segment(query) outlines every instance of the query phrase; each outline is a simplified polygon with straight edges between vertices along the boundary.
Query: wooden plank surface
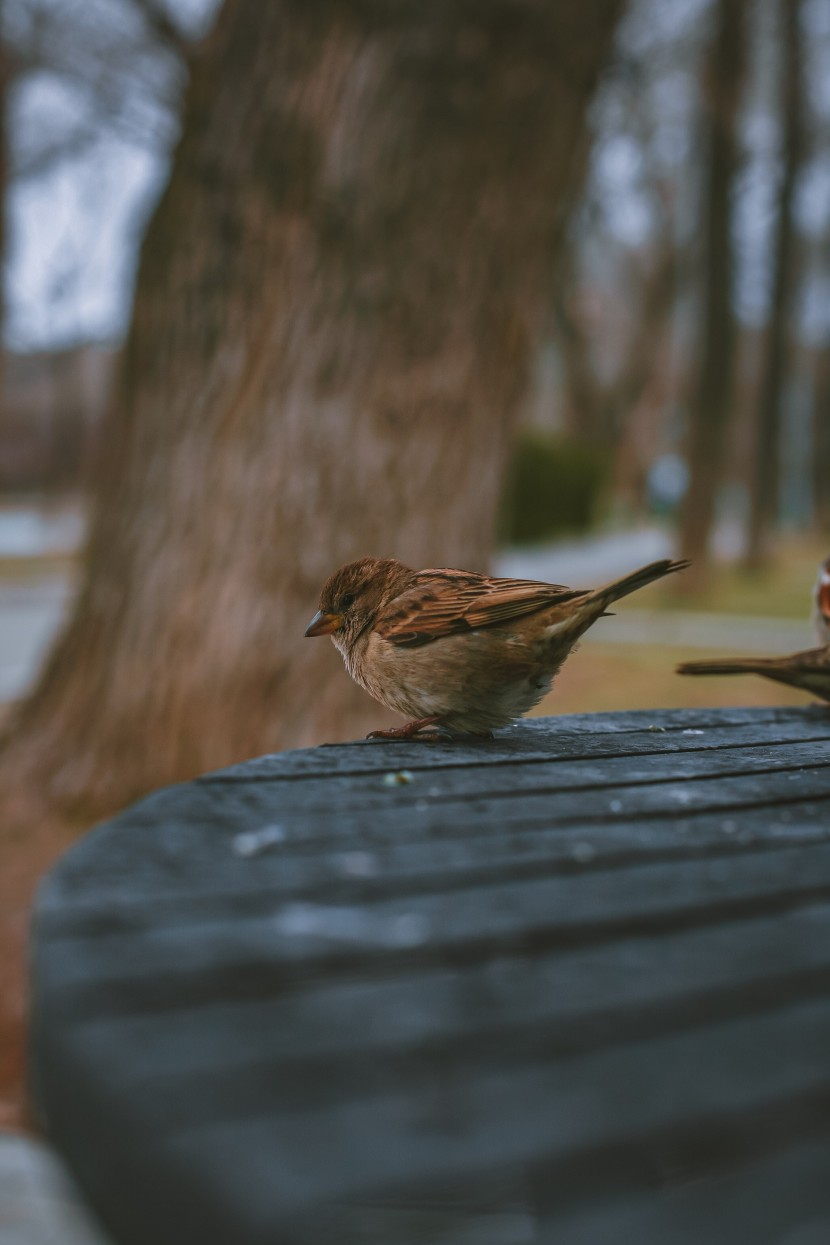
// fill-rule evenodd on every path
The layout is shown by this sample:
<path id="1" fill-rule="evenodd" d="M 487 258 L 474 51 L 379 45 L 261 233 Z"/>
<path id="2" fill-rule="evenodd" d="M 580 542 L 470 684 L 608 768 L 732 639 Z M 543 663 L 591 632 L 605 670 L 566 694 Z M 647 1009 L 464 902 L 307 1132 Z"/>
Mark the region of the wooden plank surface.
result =
<path id="1" fill-rule="evenodd" d="M 555 1242 L 560 1245 L 750 1241 L 775 1245 L 830 1221 L 830 1182 L 818 1178 L 830 1150 L 830 710 L 671 711 L 532 720 L 487 745 L 357 744 L 268 756 L 152 796 L 88 836 L 69 853 L 40 889 L 35 926 L 34 1083 L 46 1123 L 117 1241 L 257 1245 L 279 1241 Z"/>

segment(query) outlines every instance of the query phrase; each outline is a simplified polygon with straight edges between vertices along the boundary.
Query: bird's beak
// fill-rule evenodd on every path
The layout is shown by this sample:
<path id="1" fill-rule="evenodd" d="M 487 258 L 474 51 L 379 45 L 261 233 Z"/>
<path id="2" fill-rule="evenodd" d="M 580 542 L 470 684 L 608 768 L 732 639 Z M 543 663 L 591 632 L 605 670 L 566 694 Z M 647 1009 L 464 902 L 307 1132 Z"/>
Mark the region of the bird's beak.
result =
<path id="1" fill-rule="evenodd" d="M 342 615 L 336 614 L 326 613 L 318 611 L 309 624 L 304 634 L 306 638 L 331 634 L 339 628 L 342 622 Z"/>

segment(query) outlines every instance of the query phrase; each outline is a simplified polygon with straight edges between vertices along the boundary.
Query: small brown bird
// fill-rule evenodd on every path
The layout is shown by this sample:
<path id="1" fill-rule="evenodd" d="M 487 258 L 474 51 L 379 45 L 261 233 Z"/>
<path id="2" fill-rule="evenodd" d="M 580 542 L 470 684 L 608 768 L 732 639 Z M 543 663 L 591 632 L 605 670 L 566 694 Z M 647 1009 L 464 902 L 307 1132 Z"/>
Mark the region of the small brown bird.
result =
<path id="1" fill-rule="evenodd" d="M 689 564 L 670 560 L 657 561 L 596 590 L 571 588 L 535 581 L 493 578 L 469 571 L 449 569 L 414 570 L 393 559 L 366 558 L 339 568 L 323 586 L 319 610 L 305 631 L 306 636 L 330 635 L 353 679 L 377 701 L 412 719 L 399 729 L 372 732 L 371 739 L 441 738 L 440 732 L 489 737 L 492 731 L 525 714 L 547 694 L 554 677 L 579 638 L 616 600 Z"/>
<path id="2" fill-rule="evenodd" d="M 677 673 L 687 675 L 706 675 L 757 674 L 778 682 L 786 684 L 810 693 L 830 702 L 830 644 L 820 648 L 805 651 L 781 658 L 751 658 L 688 662 L 677 666 Z"/>
<path id="3" fill-rule="evenodd" d="M 821 644 L 830 644 L 830 556 L 821 564 L 814 590 L 813 621 L 818 639 Z"/>
<path id="4" fill-rule="evenodd" d="M 698 661 L 682 663 L 675 668 L 678 674 L 702 675 L 756 674 L 794 687 L 830 701 L 830 556 L 821 564 L 814 590 L 812 618 L 821 647 L 800 652 L 781 658 L 718 659 L 710 661 Z"/>

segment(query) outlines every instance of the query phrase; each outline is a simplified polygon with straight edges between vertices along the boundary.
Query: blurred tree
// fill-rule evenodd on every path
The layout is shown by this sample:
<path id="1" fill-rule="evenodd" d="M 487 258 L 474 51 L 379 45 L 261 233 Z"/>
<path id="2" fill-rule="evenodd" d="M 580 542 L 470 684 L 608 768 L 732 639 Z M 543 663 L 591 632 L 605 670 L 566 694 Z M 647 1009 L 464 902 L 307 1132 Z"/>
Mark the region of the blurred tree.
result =
<path id="1" fill-rule="evenodd" d="M 700 360 L 691 401 L 687 458 L 691 477 L 682 515 L 681 538 L 682 555 L 692 559 L 699 570 L 705 565 L 715 513 L 715 500 L 720 479 L 733 387 L 736 331 L 733 307 L 734 257 L 732 239 L 732 194 L 738 158 L 737 123 L 746 63 L 746 0 L 717 0 L 714 31 L 704 77 L 704 97 L 706 141 L 704 238 Z M 687 587 L 694 582 L 694 576 L 687 578 Z"/>
<path id="2" fill-rule="evenodd" d="M 557 342 L 562 356 L 565 423 L 572 438 L 592 447 L 615 466 L 615 492 L 635 513 L 644 503 L 646 474 L 659 439 L 652 426 L 647 430 L 648 453 L 639 452 L 643 420 L 650 425 L 663 414 L 659 408 L 641 409 L 648 390 L 665 378 L 666 360 L 671 351 L 672 309 L 678 286 L 678 255 L 671 239 L 662 230 L 646 253 L 626 257 L 626 291 L 632 309 L 618 363 L 611 373 L 597 358 L 598 350 L 607 349 L 604 335 L 591 322 L 580 303 L 579 277 L 570 261 L 561 267 L 554 302 Z"/>
<path id="3" fill-rule="evenodd" d="M 596 522 L 610 472 L 611 456 L 602 443 L 553 434 L 532 427 L 523 429 L 516 439 L 506 480 L 499 525 L 499 535 L 506 543 L 522 545 L 574 533 L 586 533 Z"/>
<path id="4" fill-rule="evenodd" d="M 301 638 L 323 578 L 341 562 L 364 553 L 395 554 L 416 564 L 485 565 L 490 552 L 507 446 L 546 307 L 564 205 L 586 163 L 586 107 L 610 47 L 620 0 L 585 0 L 578 6 L 514 0 L 283 1 L 227 0 L 213 33 L 192 63 L 182 136 L 170 181 L 144 242 L 120 393 L 104 436 L 85 575 L 74 616 L 33 694 L 17 715 L 1 774 L 86 817 L 113 807 L 149 788 L 268 749 L 357 733 L 379 717 L 344 675 L 331 648 Z"/>
<path id="5" fill-rule="evenodd" d="M 787 376 L 787 342 L 796 283 L 794 269 L 796 234 L 793 213 L 794 192 L 803 152 L 803 71 L 799 32 L 800 0 L 780 0 L 779 7 L 783 32 L 782 81 L 781 85 L 783 134 L 781 160 L 782 170 L 778 194 L 770 310 L 756 418 L 747 555 L 747 565 L 757 569 L 767 560 L 769 539 L 778 514 L 780 483 L 780 446 L 784 389 Z"/>
<path id="6" fill-rule="evenodd" d="M 812 454 L 813 476 L 812 482 L 815 501 L 815 516 L 819 530 L 824 537 L 830 539 L 830 342 L 826 341 L 817 354 L 814 404 L 813 413 L 813 437 Z"/>

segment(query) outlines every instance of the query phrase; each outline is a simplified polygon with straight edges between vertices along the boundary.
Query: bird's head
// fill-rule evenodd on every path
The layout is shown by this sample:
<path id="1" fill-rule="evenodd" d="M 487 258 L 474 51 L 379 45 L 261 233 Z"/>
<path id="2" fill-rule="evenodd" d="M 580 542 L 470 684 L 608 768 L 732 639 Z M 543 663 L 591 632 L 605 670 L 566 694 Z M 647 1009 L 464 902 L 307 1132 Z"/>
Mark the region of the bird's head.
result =
<path id="1" fill-rule="evenodd" d="M 329 635 L 340 651 L 348 651 L 363 632 L 371 626 L 384 604 L 406 588 L 415 574 L 396 559 L 379 559 L 369 557 L 343 566 L 326 581 L 321 592 L 318 611 L 305 630 L 305 637 Z"/>

